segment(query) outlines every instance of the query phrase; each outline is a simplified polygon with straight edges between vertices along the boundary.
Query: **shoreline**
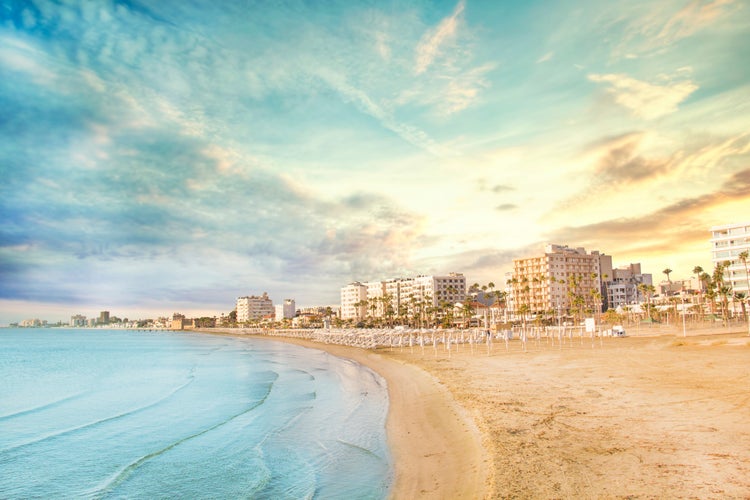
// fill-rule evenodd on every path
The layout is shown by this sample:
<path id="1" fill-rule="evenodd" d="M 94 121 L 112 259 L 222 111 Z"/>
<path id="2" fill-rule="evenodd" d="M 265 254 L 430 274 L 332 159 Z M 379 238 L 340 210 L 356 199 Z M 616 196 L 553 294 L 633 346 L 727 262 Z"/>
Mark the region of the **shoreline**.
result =
<path id="1" fill-rule="evenodd" d="M 387 424 L 388 442 L 394 464 L 394 477 L 389 498 L 664 498 L 750 498 L 750 428 L 747 423 L 750 401 L 745 389 L 750 383 L 750 337 L 744 328 L 686 331 L 674 326 L 625 337 L 536 338 L 524 343 L 519 339 L 482 347 L 463 344 L 422 347 L 397 346 L 368 349 L 287 337 L 226 333 L 222 335 L 283 341 L 325 351 L 370 367 L 386 379 L 390 403 Z"/>
<path id="2" fill-rule="evenodd" d="M 211 330 L 195 329 L 196 333 L 283 342 L 323 351 L 335 356 L 352 360 L 373 370 L 386 380 L 389 402 L 386 429 L 387 440 L 393 463 L 393 481 L 389 491 L 389 498 L 486 498 L 490 467 L 486 466 L 490 456 L 482 445 L 483 438 L 473 418 L 458 402 L 450 391 L 433 375 L 411 362 L 398 360 L 391 356 L 362 348 L 322 343 L 290 337 L 242 334 L 228 330 Z"/>

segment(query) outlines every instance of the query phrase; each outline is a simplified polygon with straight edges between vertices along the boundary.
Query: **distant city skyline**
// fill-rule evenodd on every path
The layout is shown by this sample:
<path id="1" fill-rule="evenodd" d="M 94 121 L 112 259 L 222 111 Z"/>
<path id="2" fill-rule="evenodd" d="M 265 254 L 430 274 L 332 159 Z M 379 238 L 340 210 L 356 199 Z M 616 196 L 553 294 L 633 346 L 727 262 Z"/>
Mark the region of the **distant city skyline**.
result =
<path id="1" fill-rule="evenodd" d="M 746 60 L 750 30 L 750 5 L 746 1 L 526 2 L 290 2 L 274 5 L 240 1 L 187 2 L 19 2 L 0 8 L 0 173 L 0 325 L 35 317 L 53 321 L 102 310 L 133 319 L 181 312 L 191 317 L 230 312 L 238 296 L 267 292 L 276 301 L 294 297 L 299 306 L 337 304 L 340 288 L 348 282 L 420 274 L 465 273 L 468 283 L 503 282 L 514 258 L 535 254 L 548 242 L 612 254 L 615 267 L 637 262 L 658 281 L 664 268 L 685 279 L 696 265 L 711 269 L 710 227 L 748 220 L 750 205 L 750 67 Z"/>

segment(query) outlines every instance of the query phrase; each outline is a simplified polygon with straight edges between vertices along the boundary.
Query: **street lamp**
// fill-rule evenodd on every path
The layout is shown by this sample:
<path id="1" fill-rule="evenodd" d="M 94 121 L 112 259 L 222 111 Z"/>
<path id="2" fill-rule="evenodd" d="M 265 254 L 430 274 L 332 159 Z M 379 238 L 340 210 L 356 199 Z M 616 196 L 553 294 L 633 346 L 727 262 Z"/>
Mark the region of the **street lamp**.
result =
<path id="1" fill-rule="evenodd" d="M 685 300 L 685 296 L 684 292 L 681 292 L 682 306 L 683 304 L 682 311 L 682 319 L 683 333 L 683 337 L 686 337 L 686 317 Z"/>

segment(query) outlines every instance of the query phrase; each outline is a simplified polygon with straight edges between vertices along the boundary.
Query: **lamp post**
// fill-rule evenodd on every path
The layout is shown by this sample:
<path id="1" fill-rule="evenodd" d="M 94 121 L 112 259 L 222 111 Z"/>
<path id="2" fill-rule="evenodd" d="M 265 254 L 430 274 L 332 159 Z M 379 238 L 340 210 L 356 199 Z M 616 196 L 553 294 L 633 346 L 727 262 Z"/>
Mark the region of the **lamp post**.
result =
<path id="1" fill-rule="evenodd" d="M 683 291 L 681 294 L 683 308 L 682 306 L 682 319 L 683 333 L 683 337 L 686 337 L 686 320 L 685 299 L 685 295 Z"/>

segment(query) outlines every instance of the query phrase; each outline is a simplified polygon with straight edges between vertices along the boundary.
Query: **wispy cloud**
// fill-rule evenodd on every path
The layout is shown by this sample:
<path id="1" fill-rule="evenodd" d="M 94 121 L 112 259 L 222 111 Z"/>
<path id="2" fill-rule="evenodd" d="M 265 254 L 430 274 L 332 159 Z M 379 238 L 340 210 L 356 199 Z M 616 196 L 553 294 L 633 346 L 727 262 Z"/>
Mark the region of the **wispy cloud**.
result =
<path id="1" fill-rule="evenodd" d="M 648 3 L 646 11 L 634 16 L 628 24 L 619 43 L 614 50 L 614 55 L 632 59 L 644 55 L 652 55 L 669 48 L 677 43 L 711 27 L 724 18 L 728 17 L 733 10 L 744 8 L 741 4 L 732 0 L 716 0 L 710 1 L 692 0 L 686 5 L 682 2 Z"/>
<path id="2" fill-rule="evenodd" d="M 716 0 L 707 2 L 698 0 L 694 0 L 670 17 L 656 36 L 656 40 L 663 44 L 669 44 L 692 35 L 701 29 L 715 22 L 720 16 L 724 15 L 729 11 L 728 7 L 735 3 L 734 0 Z"/>
<path id="3" fill-rule="evenodd" d="M 439 55 L 444 44 L 455 36 L 458 29 L 461 16 L 465 8 L 465 0 L 460 0 L 456 6 L 452 14 L 441 21 L 438 26 L 424 35 L 417 45 L 415 57 L 416 61 L 415 70 L 416 74 L 420 74 L 426 71 Z"/>
<path id="4" fill-rule="evenodd" d="M 690 80 L 674 82 L 668 81 L 662 84 L 655 84 L 635 79 L 624 74 L 589 74 L 588 79 L 594 82 L 608 84 L 606 91 L 613 97 L 616 103 L 628 109 L 635 115 L 646 120 L 652 120 L 677 111 L 679 105 L 699 87 Z"/>
<path id="5" fill-rule="evenodd" d="M 543 63 L 549 61 L 553 58 L 554 54 L 554 51 L 550 51 L 545 54 L 538 59 L 537 58 L 536 63 Z"/>

